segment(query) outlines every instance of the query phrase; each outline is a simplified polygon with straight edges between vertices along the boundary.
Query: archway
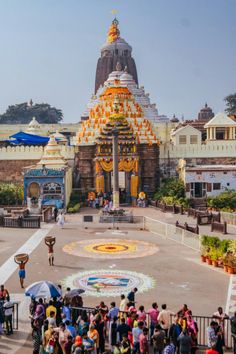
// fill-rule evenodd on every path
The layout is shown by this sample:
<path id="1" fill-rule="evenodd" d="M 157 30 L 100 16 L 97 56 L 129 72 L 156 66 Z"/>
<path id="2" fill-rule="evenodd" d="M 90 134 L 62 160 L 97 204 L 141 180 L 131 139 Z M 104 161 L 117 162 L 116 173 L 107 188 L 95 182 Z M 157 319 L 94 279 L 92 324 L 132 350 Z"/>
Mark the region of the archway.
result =
<path id="1" fill-rule="evenodd" d="M 31 198 L 38 198 L 40 194 L 40 188 L 38 183 L 34 182 L 33 182 L 29 185 L 28 190 L 28 196 Z"/>

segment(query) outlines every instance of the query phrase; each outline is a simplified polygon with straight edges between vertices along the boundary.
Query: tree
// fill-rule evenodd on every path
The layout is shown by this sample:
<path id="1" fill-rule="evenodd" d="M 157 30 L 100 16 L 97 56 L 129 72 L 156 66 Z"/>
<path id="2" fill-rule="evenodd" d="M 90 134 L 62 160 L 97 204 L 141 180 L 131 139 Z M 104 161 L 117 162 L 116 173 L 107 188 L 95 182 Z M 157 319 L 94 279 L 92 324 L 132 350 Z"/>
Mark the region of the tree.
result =
<path id="1" fill-rule="evenodd" d="M 154 198 L 158 200 L 160 200 L 164 197 L 173 197 L 177 199 L 186 197 L 185 196 L 185 187 L 183 181 L 178 178 L 172 177 L 174 178 L 169 178 L 165 179 L 162 181 L 162 185 L 159 190 L 155 195 Z"/>
<path id="2" fill-rule="evenodd" d="M 234 93 L 229 95 L 225 97 L 224 101 L 226 102 L 226 107 L 227 107 L 225 111 L 229 114 L 227 115 L 232 115 L 236 116 L 236 92 Z"/>
<path id="3" fill-rule="evenodd" d="M 0 115 L 0 124 L 27 124 L 31 121 L 34 116 L 39 123 L 48 123 L 55 124 L 59 122 L 63 119 L 63 114 L 61 110 L 51 106 L 47 103 L 35 104 L 31 101 L 29 105 L 27 102 L 10 106 L 8 108 L 4 114 Z"/>

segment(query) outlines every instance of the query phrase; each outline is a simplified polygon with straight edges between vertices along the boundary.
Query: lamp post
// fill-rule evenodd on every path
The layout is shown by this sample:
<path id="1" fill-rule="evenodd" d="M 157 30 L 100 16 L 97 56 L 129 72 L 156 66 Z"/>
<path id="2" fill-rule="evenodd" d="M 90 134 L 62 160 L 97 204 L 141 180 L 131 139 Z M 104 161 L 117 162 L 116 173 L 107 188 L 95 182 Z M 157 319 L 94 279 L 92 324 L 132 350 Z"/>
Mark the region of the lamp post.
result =
<path id="1" fill-rule="evenodd" d="M 112 131 L 112 137 L 113 157 L 113 208 L 115 209 L 119 209 L 119 176 L 118 157 L 118 130 L 114 128 Z"/>

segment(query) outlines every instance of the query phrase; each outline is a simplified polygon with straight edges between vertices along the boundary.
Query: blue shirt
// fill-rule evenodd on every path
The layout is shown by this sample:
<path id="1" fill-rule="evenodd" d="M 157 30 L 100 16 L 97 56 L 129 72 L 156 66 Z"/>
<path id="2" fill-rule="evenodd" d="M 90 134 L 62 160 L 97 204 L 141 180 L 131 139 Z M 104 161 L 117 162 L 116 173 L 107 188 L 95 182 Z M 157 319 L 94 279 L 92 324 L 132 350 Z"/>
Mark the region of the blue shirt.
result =
<path id="1" fill-rule="evenodd" d="M 62 312 L 65 316 L 65 319 L 64 317 L 63 322 L 65 322 L 67 320 L 71 321 L 70 309 L 66 306 L 63 306 L 62 311 Z"/>
<path id="2" fill-rule="evenodd" d="M 73 325 L 69 325 L 65 327 L 70 331 L 72 337 L 75 338 L 77 334 L 76 331 L 75 327 Z"/>
<path id="3" fill-rule="evenodd" d="M 118 307 L 114 307 L 110 309 L 108 315 L 109 319 L 111 319 L 111 320 L 116 316 L 118 317 L 119 312 L 119 308 Z"/>

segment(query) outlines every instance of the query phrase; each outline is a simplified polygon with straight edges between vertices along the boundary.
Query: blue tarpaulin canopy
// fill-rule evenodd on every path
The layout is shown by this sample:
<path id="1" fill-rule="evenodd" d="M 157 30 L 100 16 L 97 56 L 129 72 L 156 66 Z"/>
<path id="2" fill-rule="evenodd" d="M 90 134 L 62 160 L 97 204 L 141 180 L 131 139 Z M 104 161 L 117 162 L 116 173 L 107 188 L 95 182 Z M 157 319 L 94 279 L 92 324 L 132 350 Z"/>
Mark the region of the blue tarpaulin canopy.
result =
<path id="1" fill-rule="evenodd" d="M 17 145 L 38 145 L 47 144 L 48 140 L 49 142 L 49 137 L 45 137 L 27 133 L 23 132 L 19 132 L 9 137 L 12 139 L 6 140 L 6 141 L 12 144 Z"/>

